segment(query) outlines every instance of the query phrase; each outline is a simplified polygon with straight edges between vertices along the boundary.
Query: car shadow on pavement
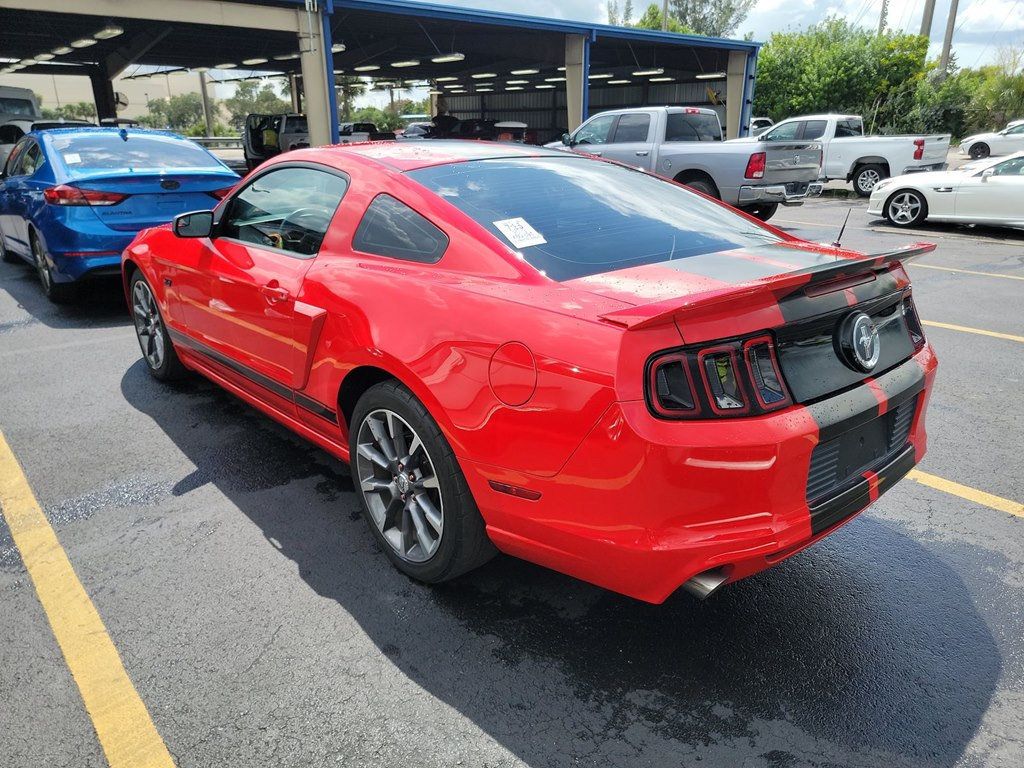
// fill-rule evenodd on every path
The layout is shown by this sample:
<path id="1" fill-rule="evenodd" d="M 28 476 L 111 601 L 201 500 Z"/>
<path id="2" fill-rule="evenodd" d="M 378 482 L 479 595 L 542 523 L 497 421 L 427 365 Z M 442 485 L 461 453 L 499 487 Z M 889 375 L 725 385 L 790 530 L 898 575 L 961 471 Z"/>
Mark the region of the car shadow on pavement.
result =
<path id="1" fill-rule="evenodd" d="M 409 581 L 391 567 L 365 525 L 345 467 L 218 388 L 194 379 L 169 390 L 149 377 L 141 360 L 124 374 L 120 387 L 129 404 L 152 419 L 197 468 L 176 483 L 175 496 L 211 482 L 262 530 L 269 547 L 294 561 L 300 577 L 319 595 L 337 602 L 397 668 L 420 688 L 456 710 L 528 765 L 548 768 L 573 765 L 732 765 L 953 766 L 962 756 L 993 696 L 1002 669 L 999 650 L 960 576 L 949 567 L 940 545 L 923 545 L 896 526 L 865 515 L 820 544 L 765 573 L 728 587 L 703 604 L 681 592 L 659 607 L 638 602 L 509 557 L 499 557 L 476 572 L 436 588 Z M 447 746 L 441 754 L 472 754 L 472 744 Z M 287 509 L 274 501 L 287 483 Z M 421 764 L 436 762 L 427 745 Z M 319 677 L 324 671 L 319 660 L 310 659 Z M 239 677 L 239 696 L 249 684 Z"/>
<path id="2" fill-rule="evenodd" d="M 67 304 L 54 304 L 43 293 L 35 269 L 28 264 L 20 263 L 12 264 L 0 263 L 0 291 L 8 293 L 24 312 L 25 316 L 18 318 L 0 317 L 0 332 L 13 328 L 38 323 L 54 328 L 107 328 L 131 325 L 131 319 L 128 312 L 121 283 L 117 276 L 99 278 L 82 283 L 80 293 L 73 301 Z"/>

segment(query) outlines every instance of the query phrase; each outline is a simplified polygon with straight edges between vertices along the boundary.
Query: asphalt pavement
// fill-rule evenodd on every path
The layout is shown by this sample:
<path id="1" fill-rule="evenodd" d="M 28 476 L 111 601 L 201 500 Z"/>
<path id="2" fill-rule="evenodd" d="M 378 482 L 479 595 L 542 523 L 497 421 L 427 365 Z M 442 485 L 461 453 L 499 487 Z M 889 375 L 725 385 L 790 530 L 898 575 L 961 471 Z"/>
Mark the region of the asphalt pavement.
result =
<path id="1" fill-rule="evenodd" d="M 31 268 L 0 263 L 0 429 L 114 645 L 133 688 L 179 768 L 239 766 L 739 766 L 750 767 L 1022 766 L 1024 759 L 1024 532 L 1021 444 L 1024 433 L 1024 232 L 941 225 L 901 232 L 866 216 L 865 201 L 832 191 L 828 197 L 780 212 L 772 223 L 815 241 L 832 242 L 850 210 L 843 245 L 872 253 L 918 239 L 938 242 L 938 250 L 910 269 L 921 316 L 942 361 L 929 414 L 930 449 L 919 479 L 905 479 L 858 519 L 810 549 L 755 577 L 730 585 L 702 604 L 682 591 L 660 606 L 646 605 L 505 556 L 445 587 L 413 584 L 388 565 L 361 517 L 346 467 L 198 377 L 170 387 L 148 377 L 117 287 L 100 285 L 79 305 L 54 307 L 42 296 Z M 26 571 L 26 560 L 0 516 L 0 766 L 14 768 L 105 766 L 96 711 L 88 711 L 53 630 L 56 621 Z"/>

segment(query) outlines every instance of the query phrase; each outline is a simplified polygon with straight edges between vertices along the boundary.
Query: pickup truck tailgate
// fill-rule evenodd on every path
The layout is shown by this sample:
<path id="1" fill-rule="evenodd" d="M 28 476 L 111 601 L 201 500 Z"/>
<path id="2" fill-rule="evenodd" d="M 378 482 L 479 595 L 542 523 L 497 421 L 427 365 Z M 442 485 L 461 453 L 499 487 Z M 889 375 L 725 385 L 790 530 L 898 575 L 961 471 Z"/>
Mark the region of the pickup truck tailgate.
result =
<path id="1" fill-rule="evenodd" d="M 950 136 L 946 135 L 931 135 L 924 137 L 925 142 L 923 156 L 921 160 L 914 162 L 918 165 L 936 165 L 945 163 L 947 160 L 947 155 L 950 144 Z"/>
<path id="2" fill-rule="evenodd" d="M 763 179 L 759 180 L 762 184 L 804 184 L 817 180 L 821 172 L 822 154 L 822 145 L 816 142 L 761 142 L 751 146 L 754 151 L 766 151 L 765 171 Z"/>

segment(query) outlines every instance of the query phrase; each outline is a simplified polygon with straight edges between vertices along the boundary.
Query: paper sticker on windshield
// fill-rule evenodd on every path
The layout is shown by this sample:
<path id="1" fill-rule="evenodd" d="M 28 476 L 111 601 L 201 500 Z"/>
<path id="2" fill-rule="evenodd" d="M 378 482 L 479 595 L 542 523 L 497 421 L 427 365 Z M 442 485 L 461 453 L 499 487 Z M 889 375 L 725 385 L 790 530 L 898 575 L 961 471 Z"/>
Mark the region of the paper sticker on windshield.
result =
<path id="1" fill-rule="evenodd" d="M 67 153 L 63 155 L 64 162 L 69 165 L 77 164 L 81 163 L 81 156 L 77 153 Z"/>
<path id="2" fill-rule="evenodd" d="M 516 218 L 497 221 L 492 222 L 516 248 L 521 248 L 543 244 L 547 242 L 545 238 L 528 223 L 524 218 Z"/>

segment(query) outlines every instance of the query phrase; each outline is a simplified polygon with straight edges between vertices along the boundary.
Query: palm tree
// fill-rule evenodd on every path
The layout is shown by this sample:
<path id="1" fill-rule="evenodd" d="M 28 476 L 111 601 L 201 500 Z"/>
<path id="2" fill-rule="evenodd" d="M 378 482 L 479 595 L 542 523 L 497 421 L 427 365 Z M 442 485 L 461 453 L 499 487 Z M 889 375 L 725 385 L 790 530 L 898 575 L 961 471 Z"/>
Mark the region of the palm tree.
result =
<path id="1" fill-rule="evenodd" d="M 351 120 L 354 99 L 359 96 L 363 95 L 366 91 L 366 83 L 361 78 L 342 75 L 335 75 L 335 87 L 340 96 L 339 103 L 342 121 L 347 122 Z"/>

